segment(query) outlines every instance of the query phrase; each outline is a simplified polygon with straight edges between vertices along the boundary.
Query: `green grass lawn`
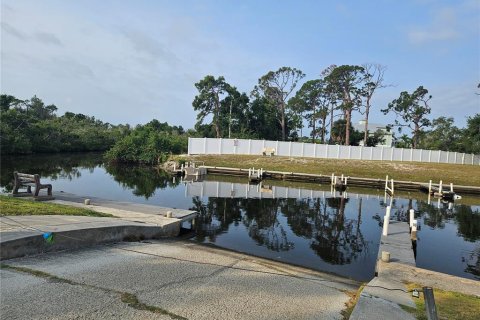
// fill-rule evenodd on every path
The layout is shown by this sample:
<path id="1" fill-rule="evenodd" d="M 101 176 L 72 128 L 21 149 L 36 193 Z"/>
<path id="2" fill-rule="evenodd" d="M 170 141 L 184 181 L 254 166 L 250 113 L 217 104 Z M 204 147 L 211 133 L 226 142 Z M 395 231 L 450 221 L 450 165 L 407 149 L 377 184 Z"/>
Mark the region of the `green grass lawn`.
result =
<path id="1" fill-rule="evenodd" d="M 64 205 L 33 201 L 33 200 L 17 198 L 6 196 L 0 196 L 0 214 L 8 216 L 33 215 L 63 215 L 82 216 L 105 217 L 112 217 L 112 215 L 98 212 L 91 210 L 80 208 Z"/>
<path id="2" fill-rule="evenodd" d="M 439 319 L 445 319 L 474 320 L 479 319 L 480 311 L 480 297 L 449 291 L 446 291 L 438 289 L 434 289 L 434 295 L 437 312 Z M 421 293 L 419 298 L 413 298 L 418 309 L 414 310 L 411 308 L 405 308 L 406 310 L 411 312 L 419 319 L 427 319 L 423 294 Z M 415 288 L 420 289 L 423 287 L 417 284 L 409 283 L 407 286 L 410 291 Z"/>
<path id="3" fill-rule="evenodd" d="M 452 183 L 455 185 L 476 186 L 480 186 L 480 166 L 476 165 L 460 165 L 433 163 L 376 161 L 329 159 L 303 158 L 295 158 L 275 156 L 271 157 L 267 156 L 247 155 L 198 155 L 184 158 L 177 156 L 172 158 L 177 160 L 184 159 L 196 161 L 202 161 L 209 166 L 244 168 L 246 169 L 254 167 L 272 171 L 279 171 L 330 175 L 334 172 L 337 176 L 342 174 L 353 177 L 385 179 L 386 175 L 396 180 L 419 182 L 426 183 L 430 180 L 437 184 L 442 179 L 444 184 Z"/>

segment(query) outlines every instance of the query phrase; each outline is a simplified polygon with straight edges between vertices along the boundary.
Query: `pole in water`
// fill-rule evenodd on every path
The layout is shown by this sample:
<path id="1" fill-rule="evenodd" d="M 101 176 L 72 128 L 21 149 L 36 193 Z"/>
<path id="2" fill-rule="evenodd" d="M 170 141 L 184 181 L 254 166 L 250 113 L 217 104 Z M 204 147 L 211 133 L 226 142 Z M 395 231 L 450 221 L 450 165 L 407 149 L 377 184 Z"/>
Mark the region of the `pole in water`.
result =
<path id="1" fill-rule="evenodd" d="M 428 198 L 428 204 L 432 203 L 431 202 L 432 186 L 432 180 L 430 180 L 429 183 Z"/>
<path id="2" fill-rule="evenodd" d="M 388 230 L 390 217 L 390 213 L 391 207 L 389 206 L 387 206 L 386 211 L 385 218 L 384 216 L 383 232 L 383 236 L 388 236 Z"/>
<path id="3" fill-rule="evenodd" d="M 410 224 L 410 228 L 411 230 L 413 226 L 414 216 L 414 209 L 410 209 L 409 212 L 410 213 L 409 220 Z"/>

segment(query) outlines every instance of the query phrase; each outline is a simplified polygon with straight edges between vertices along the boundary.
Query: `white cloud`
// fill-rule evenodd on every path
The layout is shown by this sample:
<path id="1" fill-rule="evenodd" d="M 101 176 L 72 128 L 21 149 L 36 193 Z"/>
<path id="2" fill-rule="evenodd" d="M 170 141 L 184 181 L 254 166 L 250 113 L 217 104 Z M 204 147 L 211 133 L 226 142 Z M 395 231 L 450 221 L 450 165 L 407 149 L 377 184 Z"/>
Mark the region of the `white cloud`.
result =
<path id="1" fill-rule="evenodd" d="M 458 30 L 457 17 L 455 9 L 451 8 L 444 8 L 435 12 L 431 21 L 429 24 L 422 26 L 411 27 L 408 33 L 408 40 L 414 44 L 424 44 L 437 41 L 449 41 L 457 39 L 462 35 Z"/>

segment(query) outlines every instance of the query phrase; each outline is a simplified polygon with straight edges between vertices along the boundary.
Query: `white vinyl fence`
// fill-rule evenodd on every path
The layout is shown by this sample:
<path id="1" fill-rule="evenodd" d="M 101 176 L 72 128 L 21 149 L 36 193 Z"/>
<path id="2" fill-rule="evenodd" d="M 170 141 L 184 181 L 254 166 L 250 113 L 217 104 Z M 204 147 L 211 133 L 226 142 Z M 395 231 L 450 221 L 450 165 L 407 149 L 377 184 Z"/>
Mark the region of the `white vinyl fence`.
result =
<path id="1" fill-rule="evenodd" d="M 297 142 L 270 141 L 264 140 L 208 138 L 189 138 L 188 143 L 188 154 L 227 154 L 262 155 L 264 148 L 275 149 L 275 155 L 281 156 L 298 157 L 328 158 L 333 159 L 351 159 L 372 160 L 395 161 L 407 161 L 460 164 L 480 165 L 480 155 L 435 150 L 409 149 L 385 147 L 374 147 L 352 146 L 317 144 Z"/>

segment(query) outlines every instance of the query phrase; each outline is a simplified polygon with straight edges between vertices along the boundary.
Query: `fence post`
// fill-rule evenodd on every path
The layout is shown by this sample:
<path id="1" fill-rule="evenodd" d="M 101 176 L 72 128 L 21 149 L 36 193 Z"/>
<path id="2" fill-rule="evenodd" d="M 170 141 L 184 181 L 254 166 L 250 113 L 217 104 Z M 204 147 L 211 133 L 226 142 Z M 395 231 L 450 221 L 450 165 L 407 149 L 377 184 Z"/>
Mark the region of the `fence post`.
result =
<path id="1" fill-rule="evenodd" d="M 329 158 L 329 155 L 328 157 L 329 153 L 329 146 L 327 143 L 325 146 L 326 149 L 325 158 Z"/>
<path id="2" fill-rule="evenodd" d="M 341 158 L 340 157 L 340 145 L 337 145 L 337 159 Z"/>
<path id="3" fill-rule="evenodd" d="M 373 148 L 375 147 L 370 147 L 370 160 L 373 160 Z"/>
<path id="4" fill-rule="evenodd" d="M 451 152 L 447 151 L 447 159 L 446 163 L 449 163 L 449 157 L 450 153 Z"/>
<path id="5" fill-rule="evenodd" d="M 187 154 L 190 155 L 191 153 L 190 154 L 191 146 L 191 139 L 192 138 L 188 137 L 188 143 Z"/>
<path id="6" fill-rule="evenodd" d="M 251 139 L 249 139 L 248 146 L 248 154 L 251 155 Z"/>
<path id="7" fill-rule="evenodd" d="M 429 157 L 428 162 L 431 162 L 431 158 L 432 150 L 429 150 Z"/>
<path id="8" fill-rule="evenodd" d="M 462 153 L 462 164 L 465 164 L 465 153 Z"/>
<path id="9" fill-rule="evenodd" d="M 317 148 L 317 144 L 314 144 L 314 150 L 313 157 L 316 158 Z"/>
<path id="10" fill-rule="evenodd" d="M 455 152 L 454 155 L 454 159 L 456 165 L 457 163 L 457 153 L 459 152 Z"/>
<path id="11" fill-rule="evenodd" d="M 413 148 L 409 149 L 411 150 L 410 153 L 410 161 L 413 161 Z"/>
<path id="12" fill-rule="evenodd" d="M 348 151 L 348 159 L 351 159 L 351 147 L 353 146 L 349 145 L 348 148 L 349 148 Z"/>
<path id="13" fill-rule="evenodd" d="M 292 141 L 290 141 L 289 144 L 289 154 L 288 154 L 290 158 L 291 156 L 291 151 Z"/>
<path id="14" fill-rule="evenodd" d="M 404 162 L 403 161 L 404 156 L 403 158 L 404 150 L 406 149 L 402 148 L 401 149 L 401 156 L 400 159 L 401 157 L 400 161 Z"/>
<path id="15" fill-rule="evenodd" d="M 206 154 L 207 152 L 207 139 L 205 136 L 204 141 L 204 149 L 203 147 L 204 151 L 203 149 L 204 152 L 202 153 Z"/>
<path id="16" fill-rule="evenodd" d="M 363 148 L 365 147 L 361 146 L 360 147 L 360 155 L 359 159 L 362 160 L 363 154 Z"/>
<path id="17" fill-rule="evenodd" d="M 302 157 L 305 157 L 304 150 L 305 143 L 303 141 L 302 143 Z"/>
<path id="18" fill-rule="evenodd" d="M 220 140 L 216 140 L 219 141 L 219 153 L 221 156 L 222 152 L 222 138 L 218 139 Z"/>
<path id="19" fill-rule="evenodd" d="M 394 159 L 394 149 L 396 148 L 392 147 L 391 150 L 391 161 L 395 160 Z"/>
<path id="20" fill-rule="evenodd" d="M 382 162 L 383 160 L 384 147 L 383 146 L 380 148 L 381 152 L 380 150 L 381 154 L 380 159 Z"/>
<path id="21" fill-rule="evenodd" d="M 474 165 L 474 160 L 475 156 L 472 152 L 472 163 L 470 164 Z"/>
<path id="22" fill-rule="evenodd" d="M 279 142 L 277 139 L 276 144 L 276 151 L 275 149 L 276 155 L 280 155 L 279 152 Z"/>
<path id="23" fill-rule="evenodd" d="M 440 163 L 441 155 L 442 151 L 440 149 L 438 152 L 438 159 L 437 163 Z"/>

